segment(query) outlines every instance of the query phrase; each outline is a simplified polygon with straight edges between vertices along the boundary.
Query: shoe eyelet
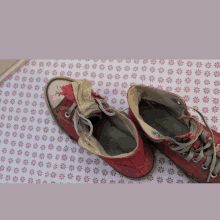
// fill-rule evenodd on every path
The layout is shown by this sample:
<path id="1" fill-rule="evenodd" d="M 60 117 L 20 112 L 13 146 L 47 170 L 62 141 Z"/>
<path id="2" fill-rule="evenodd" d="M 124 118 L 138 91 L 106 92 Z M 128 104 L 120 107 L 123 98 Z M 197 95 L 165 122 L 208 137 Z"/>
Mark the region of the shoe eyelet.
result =
<path id="1" fill-rule="evenodd" d="M 192 159 L 194 163 L 200 163 L 194 158 Z"/>
<path id="2" fill-rule="evenodd" d="M 183 156 L 184 158 L 187 157 L 187 153 L 183 153 Z"/>
<path id="3" fill-rule="evenodd" d="M 71 117 L 70 116 L 70 115 L 67 111 L 65 114 L 66 119 L 67 118 Z"/>
<path id="4" fill-rule="evenodd" d="M 211 173 L 211 178 L 217 178 L 218 175 L 216 174 Z"/>
<path id="5" fill-rule="evenodd" d="M 201 167 L 203 170 L 207 170 L 209 168 L 207 167 L 203 164 L 202 163 Z"/>

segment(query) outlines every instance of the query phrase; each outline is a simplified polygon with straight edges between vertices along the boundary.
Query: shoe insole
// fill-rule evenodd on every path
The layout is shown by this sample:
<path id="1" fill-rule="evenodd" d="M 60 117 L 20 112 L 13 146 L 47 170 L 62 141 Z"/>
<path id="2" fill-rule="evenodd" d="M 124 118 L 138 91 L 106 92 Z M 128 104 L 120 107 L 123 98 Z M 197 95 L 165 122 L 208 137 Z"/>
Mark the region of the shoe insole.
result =
<path id="1" fill-rule="evenodd" d="M 116 125 L 109 120 L 109 116 L 105 116 L 103 113 L 102 118 L 96 117 L 90 118 L 91 121 L 93 125 L 93 135 L 99 142 L 103 148 L 106 152 L 108 154 L 111 156 L 114 156 L 125 153 L 128 153 L 132 151 L 136 148 L 137 143 L 136 143 L 135 139 L 119 129 Z"/>
<path id="2" fill-rule="evenodd" d="M 183 135 L 189 132 L 189 128 L 181 121 L 177 119 L 170 113 L 168 111 L 165 106 L 159 105 L 154 105 L 154 106 L 147 104 L 149 103 L 145 100 L 141 100 L 139 104 L 139 113 L 140 115 L 146 123 L 155 129 L 159 131 L 162 135 L 167 136 L 174 138 L 179 135 Z"/>

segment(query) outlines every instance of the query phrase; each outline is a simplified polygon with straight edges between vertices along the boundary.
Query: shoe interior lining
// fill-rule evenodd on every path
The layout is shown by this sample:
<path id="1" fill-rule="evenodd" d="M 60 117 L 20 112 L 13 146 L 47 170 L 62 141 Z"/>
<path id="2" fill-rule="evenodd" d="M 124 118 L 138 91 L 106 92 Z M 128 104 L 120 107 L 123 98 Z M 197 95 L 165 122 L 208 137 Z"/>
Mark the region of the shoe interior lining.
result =
<path id="1" fill-rule="evenodd" d="M 139 103 L 139 113 L 142 118 L 144 121 L 146 123 L 155 129 L 162 134 L 162 135 L 167 136 L 174 138 L 179 135 L 183 135 L 189 132 L 189 129 L 186 124 L 174 117 L 168 107 L 155 103 L 153 105 L 148 102 L 147 100 L 141 99 Z"/>
<path id="2" fill-rule="evenodd" d="M 112 118 L 104 114 L 102 114 L 101 118 L 97 117 L 90 118 L 91 121 L 93 125 L 93 135 L 99 142 L 108 155 L 113 156 L 131 152 L 136 148 L 137 144 L 134 137 L 132 135 L 127 129 L 121 129 L 121 125 L 120 125 L 116 123 L 120 123 L 120 119 L 115 123 L 116 122 L 110 119 Z"/>

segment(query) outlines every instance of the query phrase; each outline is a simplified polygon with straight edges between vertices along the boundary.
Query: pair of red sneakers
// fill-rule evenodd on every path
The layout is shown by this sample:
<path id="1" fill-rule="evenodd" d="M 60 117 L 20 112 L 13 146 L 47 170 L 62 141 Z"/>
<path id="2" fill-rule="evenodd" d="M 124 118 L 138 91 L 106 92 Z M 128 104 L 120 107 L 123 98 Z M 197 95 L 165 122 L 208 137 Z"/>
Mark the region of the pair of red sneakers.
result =
<path id="1" fill-rule="evenodd" d="M 182 98 L 172 93 L 150 87 L 138 85 L 131 86 L 128 92 L 129 115 L 128 115 L 109 106 L 102 97 L 93 92 L 90 82 L 87 80 L 74 80 L 70 78 L 62 77 L 57 77 L 50 80 L 45 87 L 45 98 L 51 114 L 58 125 L 68 135 L 73 139 L 78 141 L 80 146 L 99 156 L 121 174 L 132 179 L 141 179 L 149 175 L 155 164 L 154 157 L 154 150 L 158 149 L 172 160 L 182 172 L 183 172 L 192 180 L 203 183 L 207 182 L 216 183 L 220 183 L 220 175 L 218 175 L 220 170 L 220 133 L 210 129 L 203 116 L 198 110 L 194 109 L 202 118 L 205 124 L 202 124 L 193 116 L 189 113 L 188 108 Z"/>

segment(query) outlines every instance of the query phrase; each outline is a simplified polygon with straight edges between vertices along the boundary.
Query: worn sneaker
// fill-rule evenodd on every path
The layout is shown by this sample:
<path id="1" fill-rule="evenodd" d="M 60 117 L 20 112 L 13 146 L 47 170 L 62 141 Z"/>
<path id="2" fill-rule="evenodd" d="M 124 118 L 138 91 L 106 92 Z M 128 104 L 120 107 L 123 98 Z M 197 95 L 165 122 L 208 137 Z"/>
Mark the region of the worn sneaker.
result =
<path id="1" fill-rule="evenodd" d="M 157 149 L 158 149 L 173 161 L 181 171 L 185 173 L 190 179 L 200 183 L 210 182 L 211 183 L 220 183 L 220 175 L 218 175 L 220 170 L 220 133 L 217 132 L 209 128 L 203 116 L 198 110 L 191 108 L 197 112 L 203 120 L 204 124 L 200 123 L 196 117 L 191 115 L 188 110 L 190 109 L 181 97 L 175 94 L 162 90 L 140 85 L 131 86 L 128 92 L 129 116 L 144 133 L 148 140 L 152 141 Z"/>
<path id="2" fill-rule="evenodd" d="M 139 179 L 147 175 L 152 170 L 154 163 L 154 155 L 151 149 L 144 146 L 141 136 L 133 123 L 126 114 L 122 113 L 114 108 L 110 108 L 103 98 L 97 94 L 92 90 L 91 83 L 87 80 L 74 80 L 70 78 L 62 77 L 55 77 L 48 82 L 45 88 L 45 100 L 53 118 L 61 129 L 69 136 L 73 139 L 78 141 L 79 145 L 92 153 L 97 155 L 100 157 L 121 174 L 127 177 Z"/>

